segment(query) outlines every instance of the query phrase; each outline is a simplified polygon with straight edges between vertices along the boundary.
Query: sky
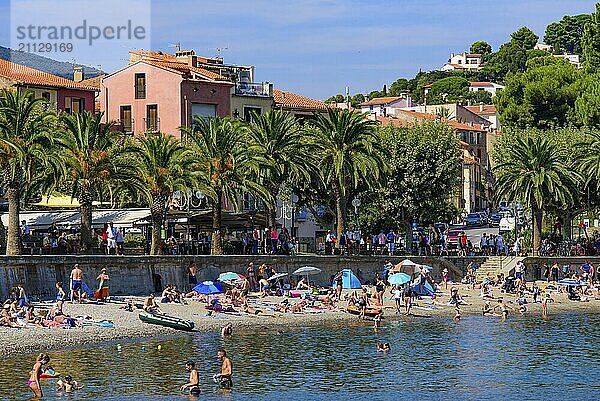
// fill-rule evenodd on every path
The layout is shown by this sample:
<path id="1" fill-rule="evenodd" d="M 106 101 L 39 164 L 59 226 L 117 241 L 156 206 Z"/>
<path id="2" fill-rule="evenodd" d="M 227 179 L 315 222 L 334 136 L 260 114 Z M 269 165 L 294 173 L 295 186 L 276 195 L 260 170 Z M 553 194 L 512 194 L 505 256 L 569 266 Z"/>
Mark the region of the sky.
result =
<path id="1" fill-rule="evenodd" d="M 148 30 L 148 36 L 141 46 L 168 52 L 174 52 L 173 44 L 180 42 L 182 49 L 194 49 L 198 55 L 215 56 L 219 47 L 225 63 L 256 66 L 255 81 L 271 81 L 276 88 L 294 92 L 317 99 L 325 99 L 350 87 L 350 93 L 366 93 L 377 90 L 401 77 L 411 78 L 421 69 L 425 71 L 439 69 L 447 60 L 450 54 L 468 50 L 471 42 L 484 39 L 496 50 L 499 45 L 509 40 L 510 33 L 525 25 L 538 34 L 542 40 L 546 25 L 567 15 L 592 13 L 596 1 L 572 0 L 480 0 L 476 1 L 466 0 L 372 0 L 366 1 L 344 0 L 220 0 L 134 0 L 93 0 L 88 4 L 105 6 L 101 17 L 106 24 L 113 18 L 138 18 Z M 71 7 L 67 13 L 59 8 L 68 6 L 65 0 L 13 0 L 13 14 L 10 0 L 0 0 L 0 46 L 15 46 L 14 26 L 33 14 L 47 21 L 51 9 L 56 11 L 57 18 L 77 17 L 78 10 Z M 109 73 L 126 65 L 129 42 L 112 42 L 110 47 L 90 46 L 78 54 L 51 54 L 53 58 L 100 66 Z M 15 15 L 15 3 L 20 3 L 21 9 L 35 8 L 36 12 Z M 23 1 L 47 3 L 48 9 L 23 5 Z M 89 0 L 77 0 L 78 5 Z"/>

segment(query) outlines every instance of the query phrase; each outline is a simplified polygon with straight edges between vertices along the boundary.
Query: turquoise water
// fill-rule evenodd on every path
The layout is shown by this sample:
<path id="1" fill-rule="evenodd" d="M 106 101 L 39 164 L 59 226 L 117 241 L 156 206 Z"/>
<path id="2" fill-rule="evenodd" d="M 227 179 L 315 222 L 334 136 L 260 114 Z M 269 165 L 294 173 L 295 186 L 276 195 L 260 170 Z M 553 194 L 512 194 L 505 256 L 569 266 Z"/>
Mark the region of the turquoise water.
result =
<path id="1" fill-rule="evenodd" d="M 52 390 L 52 380 L 43 379 L 44 400 L 188 400 L 177 389 L 188 379 L 183 365 L 187 359 L 196 359 L 202 382 L 201 400 L 350 400 L 358 397 L 374 400 L 596 400 L 600 399 L 600 315 L 566 314 L 551 316 L 545 321 L 537 317 L 518 318 L 513 316 L 503 324 L 496 318 L 469 316 L 457 323 L 448 318 L 415 318 L 395 321 L 388 319 L 378 334 L 368 325 L 358 322 L 348 325 L 331 325 L 302 329 L 280 327 L 256 332 L 236 332 L 232 338 L 223 339 L 216 334 L 200 333 L 182 337 L 152 341 L 122 343 L 122 351 L 117 351 L 116 344 L 50 352 L 55 370 L 72 374 L 86 388 L 67 396 Z M 0 367 L 0 399 L 13 400 L 29 399 L 30 393 L 24 385 L 35 356 L 6 359 Z M 220 346 L 229 352 L 234 364 L 234 388 L 231 393 L 219 393 L 211 378 L 219 366 L 215 353 Z M 376 353 L 375 346 L 378 341 L 391 342 L 392 352 L 386 355 Z"/>

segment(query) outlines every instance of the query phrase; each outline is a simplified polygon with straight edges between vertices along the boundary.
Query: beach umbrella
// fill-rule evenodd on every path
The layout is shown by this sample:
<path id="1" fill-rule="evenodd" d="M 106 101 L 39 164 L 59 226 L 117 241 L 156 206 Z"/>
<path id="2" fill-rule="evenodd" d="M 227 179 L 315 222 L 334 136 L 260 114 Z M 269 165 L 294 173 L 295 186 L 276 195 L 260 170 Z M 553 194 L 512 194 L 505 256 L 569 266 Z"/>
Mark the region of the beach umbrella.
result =
<path id="1" fill-rule="evenodd" d="M 321 269 L 318 268 L 313 266 L 305 266 L 298 269 L 293 272 L 294 275 L 312 275 L 317 274 L 321 272 Z"/>
<path id="2" fill-rule="evenodd" d="M 289 274 L 285 273 L 277 273 L 279 274 L 275 274 L 267 279 L 268 281 L 277 280 L 287 276 Z"/>
<path id="3" fill-rule="evenodd" d="M 400 285 L 405 284 L 411 281 L 411 276 L 405 273 L 397 273 L 389 276 L 388 279 L 389 284 L 394 285 Z"/>
<path id="4" fill-rule="evenodd" d="M 215 294 L 223 292 L 223 289 L 221 285 L 212 281 L 205 281 L 196 285 L 192 290 L 198 293 L 199 294 L 206 294 L 208 295 Z"/>
<path id="5" fill-rule="evenodd" d="M 242 280 L 246 277 L 242 275 L 237 273 L 231 272 L 227 272 L 225 273 L 221 273 L 218 278 L 218 281 L 226 282 L 229 281 L 235 281 Z"/>

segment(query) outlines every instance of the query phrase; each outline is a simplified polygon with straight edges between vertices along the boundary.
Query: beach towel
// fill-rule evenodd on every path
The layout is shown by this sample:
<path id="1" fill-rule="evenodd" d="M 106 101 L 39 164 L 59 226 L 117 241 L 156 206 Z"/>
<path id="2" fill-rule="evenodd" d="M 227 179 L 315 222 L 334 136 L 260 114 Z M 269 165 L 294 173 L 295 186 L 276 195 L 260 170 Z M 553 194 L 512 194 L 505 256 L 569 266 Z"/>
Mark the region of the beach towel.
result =
<path id="1" fill-rule="evenodd" d="M 104 280 L 106 279 L 102 278 L 101 277 L 98 289 L 94 294 L 95 299 L 105 299 L 108 297 L 109 293 L 109 280 Z"/>

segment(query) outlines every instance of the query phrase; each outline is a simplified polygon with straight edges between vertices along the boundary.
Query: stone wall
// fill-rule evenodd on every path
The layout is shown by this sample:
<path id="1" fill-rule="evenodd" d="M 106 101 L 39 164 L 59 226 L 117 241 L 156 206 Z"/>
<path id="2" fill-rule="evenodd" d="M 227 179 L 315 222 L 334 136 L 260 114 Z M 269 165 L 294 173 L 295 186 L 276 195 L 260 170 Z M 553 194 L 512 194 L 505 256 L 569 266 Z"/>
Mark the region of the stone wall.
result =
<path id="1" fill-rule="evenodd" d="M 360 270 L 364 281 L 372 281 L 376 272 L 381 272 L 383 266 L 388 260 L 394 264 L 399 263 L 405 257 L 365 256 L 358 257 L 334 256 L 300 256 L 294 257 L 278 256 L 115 256 L 26 256 L 16 257 L 0 256 L 0 298 L 5 299 L 8 295 L 11 287 L 18 283 L 23 283 L 32 299 L 52 299 L 55 295 L 55 282 L 63 281 L 63 288 L 68 289 L 69 275 L 74 264 L 78 263 L 83 270 L 86 283 L 94 290 L 97 283 L 96 278 L 102 268 L 106 268 L 111 278 L 110 291 L 112 295 L 141 295 L 161 291 L 166 284 L 172 283 L 181 289 L 189 289 L 186 268 L 192 260 L 198 267 L 198 277 L 200 281 L 216 279 L 220 273 L 229 271 L 244 273 L 249 262 L 253 262 L 256 267 L 263 263 L 272 264 L 277 272 L 291 273 L 298 268 L 304 266 L 315 266 L 322 269 L 322 273 L 309 277 L 319 285 L 330 285 L 330 277 L 341 269 L 350 268 L 356 273 Z M 447 257 L 443 258 L 423 257 L 410 257 L 414 262 L 432 267 L 432 275 L 438 282 L 441 278 L 441 272 L 445 267 L 450 271 L 451 279 L 458 280 L 464 275 L 466 265 L 472 260 L 479 264 L 485 261 L 485 257 Z M 528 258 L 524 261 L 527 266 L 528 279 L 541 278 L 541 268 L 544 263 L 552 264 L 556 260 L 561 265 L 568 264 L 574 267 L 589 261 L 595 265 L 600 264 L 600 257 L 585 258 Z"/>
<path id="2" fill-rule="evenodd" d="M 244 273 L 249 262 L 253 262 L 256 267 L 263 263 L 272 264 L 277 272 L 291 273 L 298 268 L 304 266 L 315 266 L 323 269 L 321 273 L 309 278 L 320 285 L 330 285 L 330 277 L 341 269 L 350 268 L 357 272 L 360 268 L 364 281 L 372 281 L 376 272 L 381 272 L 383 266 L 388 260 L 395 265 L 405 258 L 399 257 L 350 257 L 328 256 L 300 256 L 296 257 L 280 256 L 159 256 L 48 256 L 0 257 L 0 298 L 5 299 L 8 295 L 11 287 L 18 283 L 23 283 L 29 295 L 34 299 L 52 299 L 55 295 L 55 282 L 63 281 L 63 288 L 68 289 L 70 271 L 75 263 L 79 264 L 84 274 L 84 280 L 93 291 L 97 283 L 95 279 L 102 268 L 106 268 L 111 279 L 110 292 L 114 295 L 140 295 L 161 291 L 166 284 L 172 283 L 181 289 L 189 289 L 186 267 L 193 261 L 198 265 L 198 277 L 200 281 L 216 279 L 220 273 L 229 271 Z M 436 280 L 440 280 L 442 268 L 448 268 L 452 277 L 457 278 L 462 275 L 461 269 L 467 259 L 453 258 L 440 259 L 420 257 L 412 257 L 414 262 L 433 266 L 432 273 Z M 460 267 L 455 269 L 455 263 Z"/>

